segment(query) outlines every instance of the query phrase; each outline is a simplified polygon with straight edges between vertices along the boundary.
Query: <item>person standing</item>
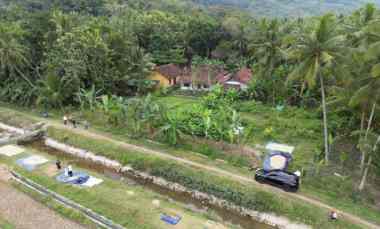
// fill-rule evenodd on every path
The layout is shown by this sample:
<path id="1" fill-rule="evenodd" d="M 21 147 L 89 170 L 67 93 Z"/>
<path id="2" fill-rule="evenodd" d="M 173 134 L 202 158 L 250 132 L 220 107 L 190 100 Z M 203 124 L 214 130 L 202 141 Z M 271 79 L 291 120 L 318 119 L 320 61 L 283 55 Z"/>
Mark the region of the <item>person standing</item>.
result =
<path id="1" fill-rule="evenodd" d="M 336 221 L 338 219 L 338 215 L 336 211 L 334 210 L 332 210 L 329 215 L 330 220 L 332 221 Z"/>
<path id="2" fill-rule="evenodd" d="M 68 121 L 68 119 L 67 115 L 64 115 L 63 117 L 63 121 L 64 125 L 67 125 Z"/>
<path id="3" fill-rule="evenodd" d="M 76 122 L 75 118 L 72 117 L 71 120 L 73 127 L 74 128 L 78 127 L 77 126 L 77 120 Z"/>
<path id="4" fill-rule="evenodd" d="M 61 161 L 59 160 L 57 160 L 56 163 L 57 170 L 61 170 L 62 166 L 61 168 Z"/>
<path id="5" fill-rule="evenodd" d="M 68 165 L 68 175 L 69 177 L 73 177 L 73 173 L 72 166 L 70 165 Z"/>

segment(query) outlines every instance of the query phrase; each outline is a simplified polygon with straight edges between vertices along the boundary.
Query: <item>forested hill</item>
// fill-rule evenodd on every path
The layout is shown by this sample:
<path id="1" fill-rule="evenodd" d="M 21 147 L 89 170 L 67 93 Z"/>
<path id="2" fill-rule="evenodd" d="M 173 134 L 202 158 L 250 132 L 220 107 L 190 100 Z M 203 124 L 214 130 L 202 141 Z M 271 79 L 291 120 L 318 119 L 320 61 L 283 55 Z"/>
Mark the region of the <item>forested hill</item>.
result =
<path id="1" fill-rule="evenodd" d="M 220 6 L 225 7 L 234 7 L 247 10 L 256 16 L 282 17 L 289 16 L 295 17 L 316 15 L 332 11 L 339 13 L 345 13 L 350 12 L 362 6 L 366 3 L 374 3 L 380 6 L 380 0 L 190 0 L 198 4 L 210 7 Z"/>

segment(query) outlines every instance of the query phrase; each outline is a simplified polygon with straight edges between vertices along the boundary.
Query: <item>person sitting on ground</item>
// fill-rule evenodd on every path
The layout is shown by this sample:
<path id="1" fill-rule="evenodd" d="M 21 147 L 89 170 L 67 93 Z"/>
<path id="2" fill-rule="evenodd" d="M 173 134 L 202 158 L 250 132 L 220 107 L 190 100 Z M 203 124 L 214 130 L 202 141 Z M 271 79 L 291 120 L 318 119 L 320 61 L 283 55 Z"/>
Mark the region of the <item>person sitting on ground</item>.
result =
<path id="1" fill-rule="evenodd" d="M 69 177 L 73 177 L 73 173 L 72 166 L 70 165 L 68 165 L 68 175 Z"/>
<path id="2" fill-rule="evenodd" d="M 334 221 L 338 219 L 338 216 L 336 211 L 334 210 L 332 210 L 329 215 L 330 220 Z"/>

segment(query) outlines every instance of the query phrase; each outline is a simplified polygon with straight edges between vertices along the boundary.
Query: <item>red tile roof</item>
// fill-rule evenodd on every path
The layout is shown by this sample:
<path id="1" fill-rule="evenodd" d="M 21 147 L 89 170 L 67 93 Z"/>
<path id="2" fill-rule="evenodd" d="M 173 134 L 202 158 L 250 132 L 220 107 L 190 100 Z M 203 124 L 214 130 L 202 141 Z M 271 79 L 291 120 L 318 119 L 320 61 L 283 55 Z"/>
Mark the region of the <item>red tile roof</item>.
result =
<path id="1" fill-rule="evenodd" d="M 223 84 L 227 81 L 231 79 L 232 78 L 232 74 L 225 71 L 221 72 L 216 76 L 216 78 L 218 83 Z"/>
<path id="2" fill-rule="evenodd" d="M 218 83 L 223 84 L 230 80 L 234 80 L 244 84 L 246 84 L 251 80 L 252 76 L 252 71 L 248 68 L 244 67 L 234 74 L 229 73 L 222 68 L 222 67 L 210 65 L 205 65 L 199 66 L 196 70 L 189 68 L 183 68 L 178 65 L 174 64 L 167 64 L 165 65 L 158 66 L 154 69 L 158 72 L 169 79 L 174 79 L 178 78 L 180 82 L 185 83 L 190 83 L 194 80 L 196 82 L 204 84 L 211 85 Z"/>
<path id="3" fill-rule="evenodd" d="M 169 79 L 173 79 L 178 77 L 182 75 L 183 73 L 183 69 L 179 66 L 175 64 L 168 64 L 164 65 L 158 66 L 154 69 L 158 72 Z"/>
<path id="4" fill-rule="evenodd" d="M 234 75 L 233 79 L 242 83 L 246 84 L 250 81 L 252 77 L 252 73 L 251 69 L 245 67 L 241 69 Z"/>
<path id="5" fill-rule="evenodd" d="M 208 65 L 203 65 L 195 69 L 190 69 L 184 70 L 185 75 L 184 73 L 181 77 L 181 82 L 186 83 L 190 83 L 193 81 L 205 84 L 210 85 L 210 86 L 217 83 L 217 79 L 220 74 L 225 73 L 225 71 L 220 67 Z"/>

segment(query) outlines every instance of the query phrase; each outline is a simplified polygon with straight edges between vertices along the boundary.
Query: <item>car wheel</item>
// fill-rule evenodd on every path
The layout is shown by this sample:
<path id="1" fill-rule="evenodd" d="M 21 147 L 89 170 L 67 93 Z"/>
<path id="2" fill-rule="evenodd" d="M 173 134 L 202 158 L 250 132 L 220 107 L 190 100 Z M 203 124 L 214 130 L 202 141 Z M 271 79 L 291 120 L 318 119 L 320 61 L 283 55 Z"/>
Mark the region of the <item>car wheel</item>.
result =
<path id="1" fill-rule="evenodd" d="M 257 176 L 256 174 L 255 179 L 258 183 L 264 183 L 264 178 L 260 177 L 262 176 Z"/>
<path id="2" fill-rule="evenodd" d="M 283 188 L 286 192 L 296 192 L 297 191 L 296 188 L 293 187 L 287 184 L 285 184 L 284 183 Z"/>

